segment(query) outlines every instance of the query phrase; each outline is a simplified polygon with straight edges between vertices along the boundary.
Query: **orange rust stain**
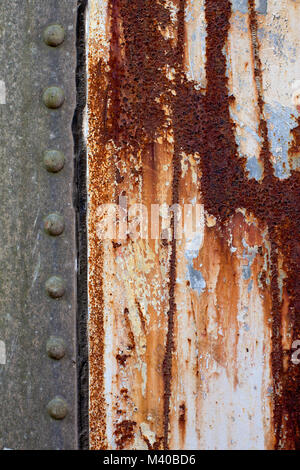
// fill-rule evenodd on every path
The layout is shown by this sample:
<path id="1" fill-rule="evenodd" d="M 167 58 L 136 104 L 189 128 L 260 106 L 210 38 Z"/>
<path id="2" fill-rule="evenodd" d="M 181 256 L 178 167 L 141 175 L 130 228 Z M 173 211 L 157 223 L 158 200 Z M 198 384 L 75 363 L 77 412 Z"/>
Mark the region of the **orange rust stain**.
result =
<path id="1" fill-rule="evenodd" d="M 90 437 L 92 449 L 107 449 L 105 420 L 106 406 L 103 390 L 103 375 L 104 365 L 103 361 L 104 347 L 102 339 L 104 335 L 103 320 L 103 247 L 97 238 L 95 214 L 98 207 L 101 203 L 110 201 L 113 178 L 110 165 L 106 159 L 105 145 L 102 128 L 99 124 L 99 118 L 104 121 L 106 102 L 105 64 L 100 62 L 94 63 L 92 52 L 89 56 L 89 135 L 88 139 L 89 151 L 89 241 L 90 252 L 89 261 L 89 295 L 90 309 L 89 334 L 89 356 L 90 378 Z"/>

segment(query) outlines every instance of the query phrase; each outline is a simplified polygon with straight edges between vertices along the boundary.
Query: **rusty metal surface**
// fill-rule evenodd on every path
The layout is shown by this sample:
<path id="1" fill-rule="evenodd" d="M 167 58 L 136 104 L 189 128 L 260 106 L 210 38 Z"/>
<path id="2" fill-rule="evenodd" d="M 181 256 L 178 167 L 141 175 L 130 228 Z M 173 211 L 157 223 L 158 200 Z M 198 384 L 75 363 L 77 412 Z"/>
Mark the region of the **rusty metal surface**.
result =
<path id="1" fill-rule="evenodd" d="M 90 371 L 90 442 L 93 449 L 294 449 L 300 447 L 299 410 L 299 363 L 292 360 L 293 346 L 300 336 L 300 244 L 299 114 L 300 110 L 299 37 L 300 2 L 291 0 L 231 0 L 90 0 L 87 17 L 88 45 L 88 112 L 87 121 L 89 208 L 89 349 Z M 120 196 L 126 197 L 128 206 L 141 202 L 150 211 L 153 204 L 199 207 L 194 236 L 184 230 L 181 239 L 175 239 L 175 218 L 171 218 L 171 239 L 135 238 L 129 229 L 125 238 L 101 239 L 99 209 L 104 203 L 117 203 Z"/>
<path id="2" fill-rule="evenodd" d="M 75 334 L 76 324 L 76 271 L 75 214 L 73 204 L 73 172 L 74 164 L 72 122 L 76 104 L 75 72 L 76 68 L 76 32 L 77 0 L 11 0 L 0 2 L 0 79 L 6 94 L 1 93 L 0 115 L 1 193 L 0 227 L 1 235 L 0 259 L 1 263 L 0 286 L 0 396 L 0 449 L 77 449 L 77 391 Z M 65 92 L 65 101 L 60 109 L 47 109 L 42 100 L 44 90 L 50 86 L 60 86 Z M 58 173 L 50 173 L 43 164 L 43 152 L 49 149 L 62 151 L 66 157 L 64 167 Z M 62 25 L 65 31 L 65 40 L 57 47 L 49 47 L 43 40 L 44 29 L 53 23 Z M 47 295 L 45 285 L 50 276 L 60 276 L 65 282 L 65 295 L 56 301 Z M 53 223 L 44 227 L 44 219 L 55 212 L 64 217 L 64 230 Z M 55 168 L 51 159 L 46 163 L 54 170 L 61 168 L 61 163 Z M 67 404 L 67 416 L 60 421 L 49 417 L 64 418 Z"/>

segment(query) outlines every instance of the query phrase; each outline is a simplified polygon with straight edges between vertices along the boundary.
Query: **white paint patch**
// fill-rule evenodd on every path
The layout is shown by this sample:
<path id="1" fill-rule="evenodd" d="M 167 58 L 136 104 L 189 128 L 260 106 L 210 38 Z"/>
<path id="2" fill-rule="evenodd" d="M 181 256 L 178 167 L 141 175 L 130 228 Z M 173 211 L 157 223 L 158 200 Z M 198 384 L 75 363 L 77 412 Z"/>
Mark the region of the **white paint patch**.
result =
<path id="1" fill-rule="evenodd" d="M 6 86 L 4 81 L 2 80 L 0 80 L 0 104 L 6 104 Z"/>
<path id="2" fill-rule="evenodd" d="M 4 341 L 0 341 L 0 365 L 5 365 L 6 363 L 6 347 Z"/>
<path id="3" fill-rule="evenodd" d="M 206 87 L 206 74 L 205 70 L 206 58 L 206 28 L 205 15 L 204 0 L 197 0 L 195 3 L 194 0 L 188 0 L 186 4 L 185 15 L 186 27 L 187 43 L 186 72 L 188 80 L 192 80 L 196 82 L 200 89 Z"/>

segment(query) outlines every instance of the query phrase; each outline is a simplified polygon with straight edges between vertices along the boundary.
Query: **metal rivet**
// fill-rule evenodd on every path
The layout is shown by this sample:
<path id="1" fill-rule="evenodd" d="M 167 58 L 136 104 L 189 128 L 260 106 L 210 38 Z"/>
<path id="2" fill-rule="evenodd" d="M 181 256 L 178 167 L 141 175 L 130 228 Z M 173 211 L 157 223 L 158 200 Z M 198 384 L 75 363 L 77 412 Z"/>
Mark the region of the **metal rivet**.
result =
<path id="1" fill-rule="evenodd" d="M 63 153 L 59 151 L 53 150 L 49 150 L 44 153 L 44 163 L 45 167 L 49 172 L 56 173 L 60 171 L 61 171 L 64 166 L 65 162 L 65 157 Z"/>
<path id="2" fill-rule="evenodd" d="M 65 95 L 63 90 L 61 88 L 53 86 L 48 88 L 44 91 L 43 97 L 43 101 L 45 105 L 45 106 L 51 109 L 55 109 L 60 108 L 63 104 L 65 99 Z"/>
<path id="3" fill-rule="evenodd" d="M 63 42 L 65 38 L 65 33 L 64 29 L 61 25 L 55 24 L 54 24 L 47 27 L 44 32 L 43 37 L 46 44 L 52 47 L 56 47 L 63 43 Z"/>
<path id="4" fill-rule="evenodd" d="M 45 219 L 44 224 L 44 228 L 46 232 L 47 233 L 52 236 L 58 236 L 62 234 L 64 230 L 65 226 L 64 222 L 64 218 L 60 215 L 56 213 L 53 213 L 48 215 Z"/>
<path id="5" fill-rule="evenodd" d="M 62 359 L 65 355 L 65 344 L 63 339 L 58 337 L 51 336 L 47 342 L 46 348 L 48 356 L 53 359 L 58 360 Z"/>
<path id="6" fill-rule="evenodd" d="M 52 400 L 51 400 L 47 406 L 47 410 L 49 414 L 53 419 L 57 420 L 61 420 L 65 418 L 68 412 L 68 406 L 66 402 L 63 398 L 57 396 Z"/>
<path id="7" fill-rule="evenodd" d="M 62 278 L 57 276 L 52 276 L 54 277 L 49 278 L 46 283 L 46 290 L 48 294 L 51 298 L 56 299 L 61 298 L 65 293 L 65 284 Z"/>

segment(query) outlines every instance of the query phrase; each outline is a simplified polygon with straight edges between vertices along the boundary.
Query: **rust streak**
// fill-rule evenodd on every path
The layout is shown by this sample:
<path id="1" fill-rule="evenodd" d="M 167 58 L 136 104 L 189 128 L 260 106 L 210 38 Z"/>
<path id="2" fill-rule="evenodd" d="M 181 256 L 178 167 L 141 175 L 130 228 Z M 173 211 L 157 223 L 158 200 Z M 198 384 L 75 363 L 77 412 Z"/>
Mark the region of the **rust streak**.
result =
<path id="1" fill-rule="evenodd" d="M 278 274 L 278 249 L 276 239 L 276 228 L 273 223 L 269 220 L 269 234 L 271 241 L 271 277 L 272 309 L 273 316 L 272 327 L 272 368 L 274 383 L 274 419 L 276 442 L 276 448 L 279 444 L 282 421 L 282 405 L 281 400 L 283 368 L 282 336 L 281 331 L 281 313 L 279 297 Z M 248 0 L 250 25 L 254 62 L 254 72 L 258 98 L 258 105 L 260 113 L 260 121 L 259 130 L 263 140 L 261 151 L 261 157 L 264 164 L 264 178 L 263 183 L 265 187 L 272 184 L 274 180 L 273 172 L 271 164 L 271 155 L 268 134 L 268 130 L 266 121 L 264 117 L 264 104 L 262 92 L 263 88 L 262 69 L 261 61 L 259 55 L 259 45 L 257 37 L 258 29 L 254 0 Z"/>
<path id="2" fill-rule="evenodd" d="M 171 224 L 172 237 L 171 246 L 171 252 L 169 274 L 169 298 L 168 327 L 165 354 L 163 363 L 164 391 L 164 449 L 168 449 L 169 420 L 170 408 L 171 387 L 172 375 L 172 355 L 174 347 L 174 317 L 176 313 L 175 291 L 176 281 L 176 275 L 177 251 L 175 233 L 175 222 L 173 213 Z M 182 71 L 184 59 L 185 29 L 184 17 L 185 5 L 185 0 L 179 0 L 177 40 L 177 49 L 175 53 L 174 65 L 177 70 L 175 90 L 177 95 L 180 90 L 182 78 Z M 176 138 L 175 132 L 175 140 L 173 162 L 172 204 L 179 204 L 179 184 L 181 176 L 181 158 L 180 154 L 181 148 L 180 143 Z M 175 120 L 176 118 L 176 100 L 172 111 Z"/>

